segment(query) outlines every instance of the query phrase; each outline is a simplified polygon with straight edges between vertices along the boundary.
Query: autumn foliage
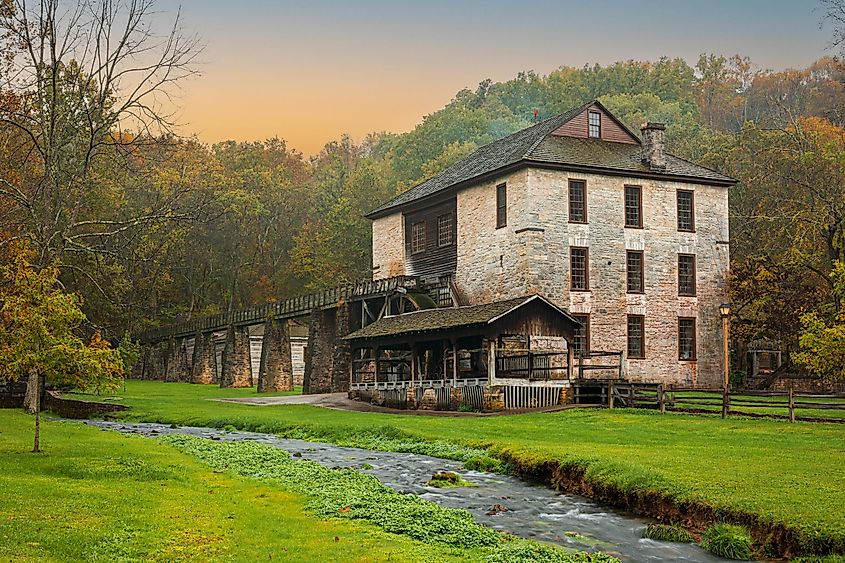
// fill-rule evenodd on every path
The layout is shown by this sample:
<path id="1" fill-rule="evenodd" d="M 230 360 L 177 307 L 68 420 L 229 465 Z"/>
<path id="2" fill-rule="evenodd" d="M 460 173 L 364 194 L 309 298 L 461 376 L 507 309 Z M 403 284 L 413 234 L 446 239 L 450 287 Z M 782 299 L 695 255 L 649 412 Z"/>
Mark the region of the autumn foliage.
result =
<path id="1" fill-rule="evenodd" d="M 20 249 L 0 269 L 0 299 L 2 303 L 0 310 L 0 381 L 14 381 L 27 376 L 42 376 L 53 385 L 73 388 L 102 390 L 115 387 L 123 375 L 124 367 L 120 353 L 116 350 L 96 332 L 89 339 L 82 336 L 85 317 L 80 308 L 81 303 L 77 296 L 62 291 L 57 282 L 58 270 L 51 267 L 36 270 L 30 264 L 31 254 Z"/>

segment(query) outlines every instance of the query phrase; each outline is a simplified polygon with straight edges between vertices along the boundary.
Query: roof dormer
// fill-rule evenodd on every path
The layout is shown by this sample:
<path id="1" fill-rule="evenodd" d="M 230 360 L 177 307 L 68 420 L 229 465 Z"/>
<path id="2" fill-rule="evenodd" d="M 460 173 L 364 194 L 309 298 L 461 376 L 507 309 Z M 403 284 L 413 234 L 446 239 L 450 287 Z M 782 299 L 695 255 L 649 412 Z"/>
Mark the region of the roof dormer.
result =
<path id="1" fill-rule="evenodd" d="M 613 142 L 633 144 L 639 144 L 640 140 L 623 124 L 604 108 L 600 102 L 594 101 L 573 117 L 551 133 L 551 135 L 581 138 L 590 138 Z"/>

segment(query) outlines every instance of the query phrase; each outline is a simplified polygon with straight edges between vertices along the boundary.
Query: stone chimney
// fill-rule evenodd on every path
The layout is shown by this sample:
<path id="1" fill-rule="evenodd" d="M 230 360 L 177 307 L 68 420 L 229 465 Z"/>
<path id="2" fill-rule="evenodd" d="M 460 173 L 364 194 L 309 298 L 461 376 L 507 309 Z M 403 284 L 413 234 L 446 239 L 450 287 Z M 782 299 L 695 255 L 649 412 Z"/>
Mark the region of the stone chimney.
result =
<path id="1" fill-rule="evenodd" d="M 665 123 L 648 122 L 641 127 L 642 139 L 642 154 L 641 158 L 642 162 L 648 164 L 651 170 L 665 170 L 666 166 L 665 147 Z"/>

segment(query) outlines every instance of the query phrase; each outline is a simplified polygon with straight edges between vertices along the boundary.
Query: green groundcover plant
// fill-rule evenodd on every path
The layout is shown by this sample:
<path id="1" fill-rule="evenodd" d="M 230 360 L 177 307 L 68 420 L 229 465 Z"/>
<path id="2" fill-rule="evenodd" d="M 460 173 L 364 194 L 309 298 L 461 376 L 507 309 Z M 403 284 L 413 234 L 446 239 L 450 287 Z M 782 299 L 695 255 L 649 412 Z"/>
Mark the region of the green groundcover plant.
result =
<path id="1" fill-rule="evenodd" d="M 319 517 L 359 519 L 369 521 L 389 532 L 407 536 L 425 543 L 470 548 L 485 548 L 489 550 L 488 561 L 532 561 L 552 563 L 613 562 L 618 560 L 608 555 L 572 552 L 553 546 L 547 546 L 501 534 L 475 522 L 467 511 L 443 507 L 414 495 L 399 493 L 381 484 L 376 477 L 348 469 L 330 469 L 311 461 L 292 459 L 286 452 L 268 445 L 247 441 L 243 442 L 221 443 L 191 436 L 171 435 L 160 439 L 182 451 L 195 456 L 216 470 L 225 470 L 256 479 L 283 482 L 285 486 L 308 497 L 306 508 Z"/>

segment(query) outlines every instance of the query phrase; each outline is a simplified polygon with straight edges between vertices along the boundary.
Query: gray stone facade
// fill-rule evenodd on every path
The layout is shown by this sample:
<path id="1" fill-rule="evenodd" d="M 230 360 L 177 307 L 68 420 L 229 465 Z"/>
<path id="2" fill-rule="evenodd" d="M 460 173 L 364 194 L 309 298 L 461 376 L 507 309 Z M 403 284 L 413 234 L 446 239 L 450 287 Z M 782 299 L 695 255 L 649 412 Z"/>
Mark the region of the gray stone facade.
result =
<path id="1" fill-rule="evenodd" d="M 717 306 L 727 300 L 727 277 L 729 265 L 728 191 L 725 187 L 672 181 L 527 168 L 457 191 L 457 266 L 454 283 L 470 304 L 483 303 L 538 292 L 574 314 L 589 314 L 591 350 L 623 351 L 627 349 L 627 315 L 643 315 L 645 327 L 645 358 L 624 360 L 624 373 L 628 379 L 709 386 L 719 385 L 722 380 L 721 323 Z M 374 278 L 406 273 L 397 270 L 403 262 L 402 212 L 397 212 L 373 221 Z M 569 260 L 571 246 L 589 248 L 589 291 L 570 291 Z M 568 179 L 586 181 L 587 224 L 568 222 Z M 628 294 L 626 283 L 626 249 L 643 251 L 645 291 L 640 294 Z M 697 346 L 695 360 L 678 360 L 678 317 L 695 318 Z M 678 296 L 678 254 L 696 255 L 696 297 Z M 624 185 L 641 185 L 643 228 L 625 228 Z M 676 194 L 678 189 L 694 191 L 695 232 L 680 232 L 677 227 Z M 496 229 L 496 185 L 507 182 L 507 226 Z"/>

